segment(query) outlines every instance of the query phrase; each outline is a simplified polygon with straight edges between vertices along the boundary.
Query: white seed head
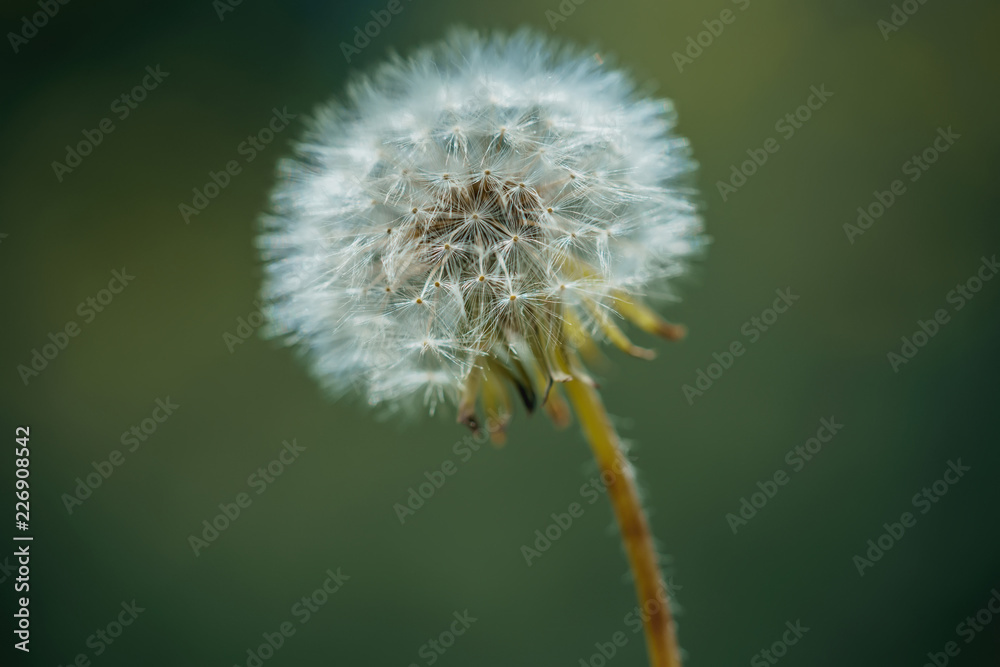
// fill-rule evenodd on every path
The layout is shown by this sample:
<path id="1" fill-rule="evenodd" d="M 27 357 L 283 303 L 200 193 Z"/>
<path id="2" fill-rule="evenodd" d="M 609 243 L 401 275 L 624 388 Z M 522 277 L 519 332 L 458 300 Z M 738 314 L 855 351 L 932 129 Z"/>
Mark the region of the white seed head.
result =
<path id="1" fill-rule="evenodd" d="M 319 109 L 297 151 L 297 159 L 285 160 L 259 242 L 266 263 L 264 288 L 270 333 L 304 352 L 314 375 L 336 395 L 357 388 L 371 403 L 397 407 L 415 399 L 432 410 L 441 402 L 458 403 L 472 373 L 486 365 L 538 367 L 550 378 L 558 374 L 543 359 L 551 350 L 577 347 L 581 336 L 604 338 L 623 300 L 669 296 L 667 281 L 685 272 L 684 260 L 703 243 L 700 219 L 683 179 L 694 169 L 686 140 L 671 135 L 675 115 L 669 101 L 640 98 L 628 77 L 590 55 L 557 46 L 530 31 L 492 37 L 456 30 L 444 41 L 405 59 L 396 57 L 349 86 L 345 101 Z"/>

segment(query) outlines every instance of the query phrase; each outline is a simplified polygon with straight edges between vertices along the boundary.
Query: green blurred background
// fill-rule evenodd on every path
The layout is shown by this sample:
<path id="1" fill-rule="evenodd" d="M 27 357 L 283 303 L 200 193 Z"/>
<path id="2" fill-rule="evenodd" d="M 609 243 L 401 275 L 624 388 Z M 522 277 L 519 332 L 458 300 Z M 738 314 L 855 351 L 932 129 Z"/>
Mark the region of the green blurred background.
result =
<path id="1" fill-rule="evenodd" d="M 668 557 L 689 665 L 771 664 L 759 655 L 798 620 L 811 630 L 779 662 L 791 665 L 922 665 L 951 640 L 961 647 L 954 666 L 994 665 L 1000 644 L 1000 616 L 966 644 L 955 626 L 984 607 L 999 581 L 996 343 L 1000 281 L 989 282 L 957 313 L 946 295 L 1000 249 L 997 221 L 999 5 L 929 1 L 885 40 L 876 23 L 894 11 L 888 2 L 583 2 L 552 29 L 545 13 L 560 3 L 404 0 L 403 9 L 348 66 L 340 47 L 386 3 L 243 2 L 221 16 L 210 0 L 186 3 L 70 2 L 15 53 L 6 37 L 0 125 L 0 273 L 3 283 L 1 432 L 28 423 L 32 438 L 32 653 L 4 664 L 68 665 L 82 652 L 96 665 L 247 665 L 247 652 L 288 620 L 297 630 L 265 665 L 429 665 L 426 647 L 465 609 L 477 620 L 435 665 L 595 665 L 596 644 L 623 630 L 629 640 L 607 664 L 644 665 L 646 648 L 624 619 L 635 604 L 610 510 L 602 497 L 529 568 L 519 550 L 574 500 L 594 469 L 576 427 L 556 432 L 544 418 L 518 416 L 505 449 L 484 448 L 464 462 L 452 449 L 466 434 L 448 418 L 407 425 L 379 422 L 356 404 L 328 402 L 290 352 L 254 336 L 230 350 L 223 338 L 253 311 L 261 274 L 253 243 L 255 222 L 303 116 L 267 147 L 188 225 L 177 210 L 270 119 L 274 107 L 302 115 L 342 89 L 349 72 L 439 38 L 451 23 L 510 30 L 525 23 L 561 38 L 596 45 L 674 101 L 699 163 L 706 224 L 715 241 L 668 317 L 689 325 L 688 340 L 666 346 L 652 364 L 611 354 L 601 374 L 606 400 L 635 449 L 656 533 Z M 402 526 L 392 507 L 450 458 L 459 470 Z M 253 503 L 196 558 L 187 538 L 243 491 Z M 792 478 L 735 536 L 725 517 L 779 469 Z M 853 245 L 842 227 L 899 177 L 908 189 Z M 50 165 L 107 116 L 116 129 L 60 183 Z M 852 559 L 906 510 L 918 521 L 861 577 Z M 896 374 L 886 357 L 941 307 L 951 320 Z M 72 319 L 82 332 L 26 386 L 16 370 Z M 748 350 L 692 405 L 680 390 L 736 340 Z M 726 202 L 715 185 L 772 136 L 781 148 Z M 117 448 L 125 462 L 70 515 L 62 497 Z M 914 184 L 900 169 L 949 125 L 961 138 Z M 798 473 L 783 459 L 831 416 L 845 427 Z M 910 501 L 958 458 L 972 469 L 924 515 Z M 306 450 L 258 496 L 247 480 L 292 438 Z M 88 324 L 76 309 L 124 266 L 136 279 Z M 351 578 L 304 625 L 291 608 L 338 568 Z M 122 121 L 109 106 L 157 64 L 170 75 Z M 133 598 L 146 611 L 98 656 L 89 638 Z M 834 95 L 787 141 L 774 126 L 822 84 Z M 740 328 L 770 305 L 779 287 L 801 298 L 752 344 Z M 119 439 L 166 398 L 181 406 L 133 453 Z M 728 7 L 736 18 L 680 72 L 673 58 Z M 19 31 L 34 2 L 5 2 L 0 17 L 3 32 Z M 12 574 L 1 570 L 5 644 L 13 609 Z M 3 484 L 13 483 L 13 457 L 8 453 Z"/>

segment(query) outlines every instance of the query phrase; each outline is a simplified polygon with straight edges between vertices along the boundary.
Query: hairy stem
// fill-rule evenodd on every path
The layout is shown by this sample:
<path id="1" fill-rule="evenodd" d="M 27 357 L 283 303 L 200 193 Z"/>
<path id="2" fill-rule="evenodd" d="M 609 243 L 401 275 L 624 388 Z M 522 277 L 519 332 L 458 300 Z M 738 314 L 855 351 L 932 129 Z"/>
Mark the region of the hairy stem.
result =
<path id="1" fill-rule="evenodd" d="M 648 523 L 640 502 L 633 473 L 616 432 L 608 417 L 599 394 L 593 387 L 580 380 L 572 380 L 563 385 L 572 403 L 585 435 L 590 444 L 612 503 L 629 561 L 642 614 L 651 667 L 680 667 L 681 663 L 675 633 L 675 629 Z"/>

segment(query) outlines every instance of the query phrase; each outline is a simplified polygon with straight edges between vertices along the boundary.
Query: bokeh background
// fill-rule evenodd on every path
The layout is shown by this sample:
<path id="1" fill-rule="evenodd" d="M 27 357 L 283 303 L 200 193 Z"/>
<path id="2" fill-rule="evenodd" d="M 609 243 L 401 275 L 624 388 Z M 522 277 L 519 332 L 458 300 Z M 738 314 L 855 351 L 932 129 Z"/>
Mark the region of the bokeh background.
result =
<path id="1" fill-rule="evenodd" d="M 689 339 L 674 346 L 641 340 L 662 352 L 652 364 L 612 354 L 601 374 L 607 403 L 635 448 L 655 532 L 669 557 L 683 645 L 693 666 L 752 664 L 798 619 L 810 631 L 780 659 L 782 665 L 923 665 L 950 640 L 961 648 L 949 665 L 996 665 L 1000 617 L 966 643 L 956 626 L 983 608 L 999 584 L 997 389 L 999 279 L 988 283 L 958 312 L 946 296 L 996 253 L 1000 6 L 990 2 L 927 2 L 886 40 L 876 23 L 894 11 L 889 2 L 566 2 L 413 0 L 348 65 L 341 48 L 386 2 L 257 2 L 226 6 L 204 0 L 182 3 L 70 2 L 17 51 L 4 39 L 0 147 L 0 277 L 3 287 L 0 422 L 11 446 L 17 424 L 32 428 L 31 657 L 9 651 L 13 574 L 1 571 L 6 664 L 69 665 L 82 653 L 96 665 L 247 665 L 247 653 L 288 620 L 297 628 L 266 665 L 431 665 L 425 645 L 465 609 L 477 620 L 436 665 L 601 665 L 594 645 L 624 630 L 629 640 L 607 664 L 645 664 L 644 643 L 624 621 L 635 601 L 609 507 L 602 498 L 529 568 L 519 550 L 574 500 L 594 469 L 576 426 L 558 432 L 542 417 L 516 419 L 506 448 L 485 447 L 463 463 L 452 449 L 466 434 L 448 418 L 405 425 L 376 421 L 357 404 L 327 402 L 291 353 L 255 336 L 227 347 L 226 339 L 254 310 L 261 270 L 252 244 L 256 220 L 305 113 L 342 89 L 350 72 L 440 37 L 451 23 L 508 30 L 527 23 L 559 38 L 591 44 L 673 99 L 698 161 L 706 224 L 715 242 L 667 316 L 690 326 Z M 300 115 L 188 225 L 177 209 L 269 121 L 275 106 Z M 459 470 L 402 526 L 392 507 L 450 458 Z M 735 535 L 725 517 L 779 469 L 792 479 Z M 842 228 L 896 178 L 908 189 L 853 245 Z M 107 116 L 117 128 L 61 182 L 50 165 Z M 196 557 L 187 539 L 243 491 L 253 504 Z M 907 510 L 918 522 L 861 577 L 853 559 Z M 886 357 L 941 307 L 952 319 L 896 373 Z M 72 319 L 83 329 L 27 386 L 16 370 Z M 736 340 L 748 350 L 692 405 L 681 390 Z M 781 148 L 725 202 L 716 185 L 771 136 Z M 125 120 L 115 117 L 109 105 L 157 65 L 170 74 Z M 62 498 L 116 449 L 125 462 L 70 514 Z M 303 626 L 291 608 L 338 568 L 351 578 Z M 961 138 L 914 184 L 900 170 L 949 126 Z M 910 500 L 957 459 L 972 469 L 924 514 Z M 293 437 L 305 450 L 258 496 L 247 480 Z M 831 417 L 845 426 L 800 472 L 783 460 Z M 90 323 L 76 309 L 123 267 L 136 278 Z M 779 287 L 801 298 L 752 344 L 740 329 L 771 304 Z M 822 84 L 834 95 L 787 140 L 774 126 Z M 180 407 L 132 453 L 119 438 L 168 398 Z M 146 610 L 99 656 L 92 636 L 133 599 Z M 726 8 L 736 18 L 680 71 L 674 58 Z M 0 11 L 3 33 L 18 32 L 37 4 L 7 0 Z M 8 449 L 3 485 L 13 484 L 13 458 Z M 546 11 L 565 14 L 553 29 Z"/>

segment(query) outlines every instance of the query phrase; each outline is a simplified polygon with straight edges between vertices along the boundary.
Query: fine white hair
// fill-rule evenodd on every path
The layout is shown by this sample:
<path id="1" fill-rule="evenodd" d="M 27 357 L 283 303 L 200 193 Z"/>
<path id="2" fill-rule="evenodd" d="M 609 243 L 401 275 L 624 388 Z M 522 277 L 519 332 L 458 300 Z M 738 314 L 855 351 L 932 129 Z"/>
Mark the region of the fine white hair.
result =
<path id="1" fill-rule="evenodd" d="M 686 185 L 694 166 L 686 139 L 672 135 L 675 112 L 670 101 L 641 97 L 627 74 L 578 49 L 562 46 L 528 29 L 506 36 L 455 30 L 441 42 L 405 58 L 397 56 L 349 84 L 344 100 L 318 109 L 292 159 L 284 160 L 259 241 L 265 264 L 266 333 L 298 348 L 315 377 L 335 395 L 357 390 L 372 404 L 397 408 L 413 402 L 429 408 L 458 401 L 467 378 L 482 357 L 524 363 L 549 346 L 574 344 L 565 334 L 567 322 L 601 340 L 621 298 L 670 298 L 670 280 L 686 272 L 685 260 L 704 243 L 692 189 Z"/>

